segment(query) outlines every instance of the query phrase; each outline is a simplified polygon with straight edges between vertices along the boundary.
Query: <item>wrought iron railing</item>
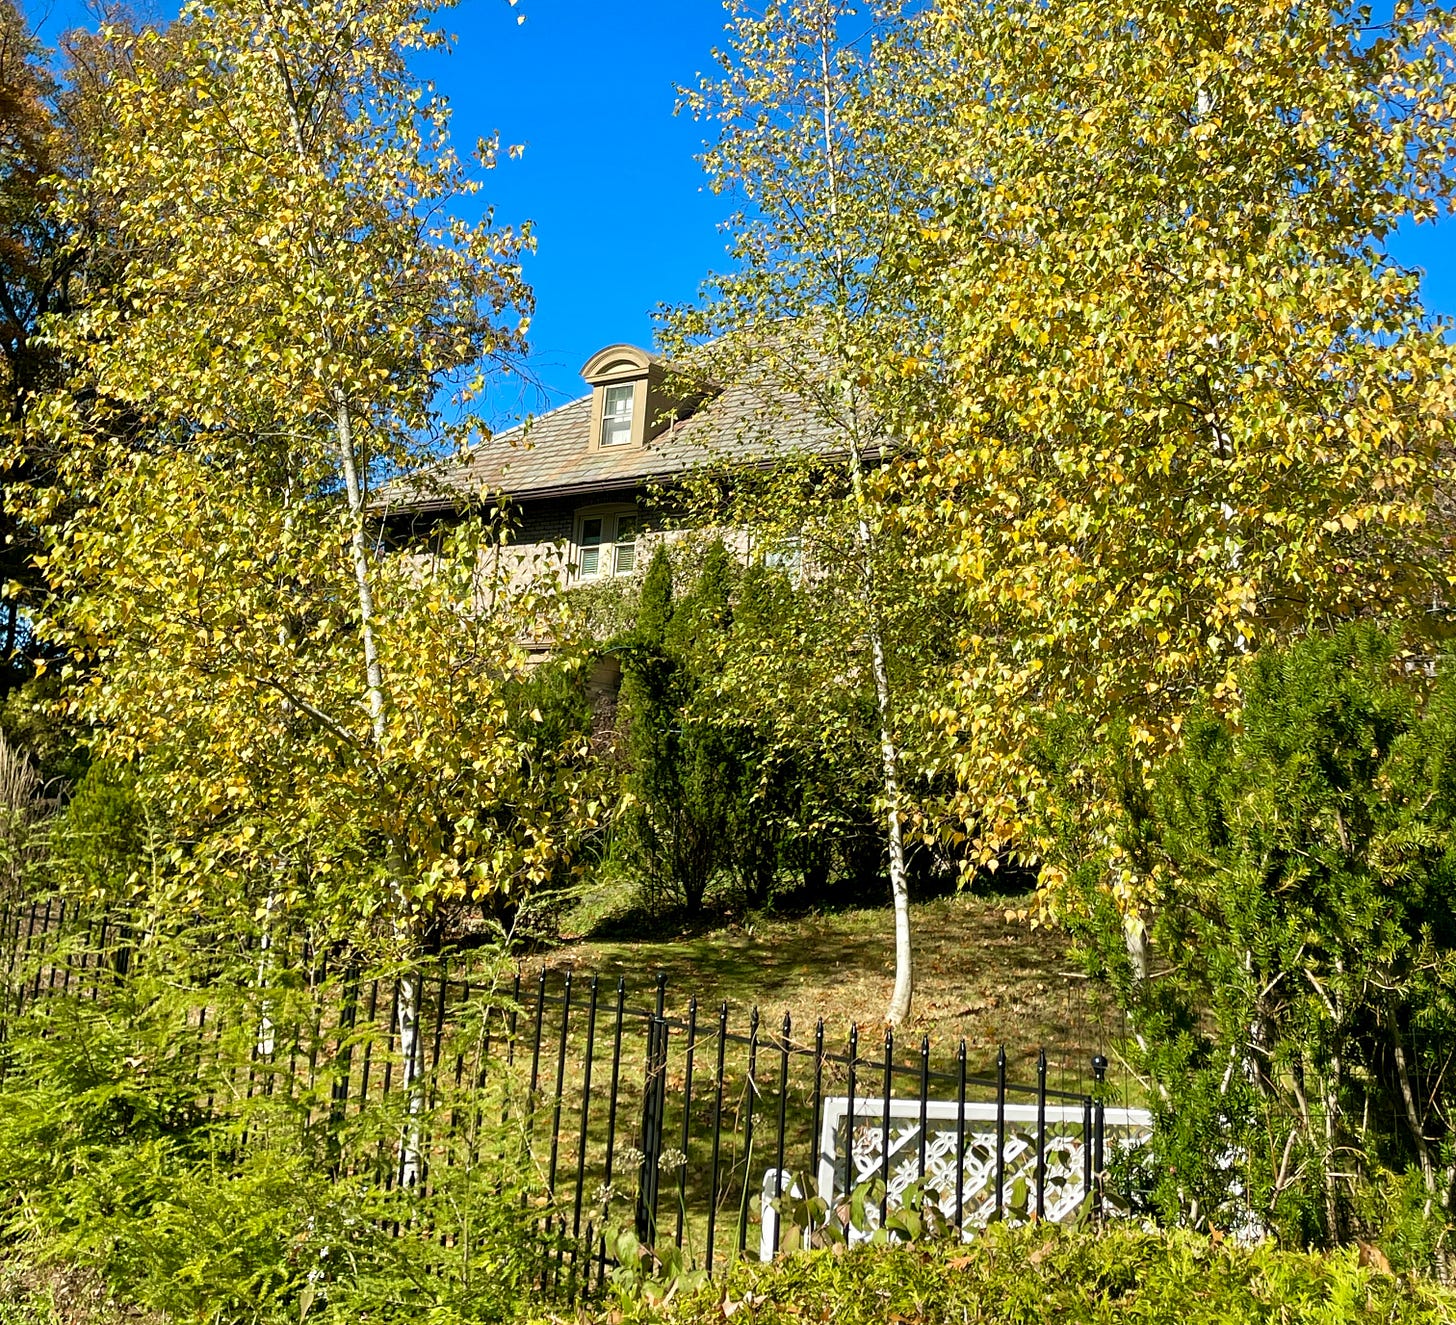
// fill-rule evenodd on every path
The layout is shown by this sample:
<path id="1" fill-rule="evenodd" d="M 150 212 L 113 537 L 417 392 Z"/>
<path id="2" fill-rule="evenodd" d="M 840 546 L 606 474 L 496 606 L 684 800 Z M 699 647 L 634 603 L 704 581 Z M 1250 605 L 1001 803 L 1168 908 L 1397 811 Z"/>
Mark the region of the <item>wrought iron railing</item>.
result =
<path id="1" fill-rule="evenodd" d="M 793 1246 L 905 1234 L 904 1210 L 949 1235 L 967 1237 L 993 1219 L 1067 1220 L 1103 1210 L 1110 1155 L 1148 1136 L 1149 1115 L 1110 1099 L 1103 1058 L 1077 1046 L 1009 1059 L 1004 1048 L 980 1060 L 964 1039 L 946 1050 L 922 1035 L 906 1043 L 889 1029 L 870 1037 L 851 1025 L 842 1049 L 834 1047 L 822 1018 L 801 1032 L 788 1012 L 767 1027 L 757 1008 L 737 1016 L 725 1001 L 705 1010 L 695 997 L 671 1007 L 665 975 L 636 991 L 624 981 L 541 967 L 487 979 L 478 953 L 441 956 L 413 979 L 420 1060 L 414 1090 L 451 1095 L 450 1130 L 475 1091 L 506 1082 L 547 1198 L 540 1217 L 544 1286 L 571 1297 L 602 1284 L 627 1231 L 649 1264 L 673 1247 L 682 1266 L 715 1273 L 735 1255 L 770 1257 Z M 325 977 L 326 956 L 274 939 L 270 962 L 313 997 L 275 995 L 266 969 L 252 1005 L 245 1060 L 232 1067 L 238 1094 L 276 1090 L 312 1100 L 325 1127 L 375 1107 L 403 1090 L 399 1060 L 401 983 L 397 975 Z M 54 998 L 106 999 L 132 971 L 136 941 L 125 916 L 93 914 L 51 897 L 0 906 L 0 960 L 6 987 L 0 1030 L 27 1005 Z M 404 1139 L 381 1171 L 385 1183 L 439 1183 L 430 1165 L 470 1164 L 474 1149 L 436 1145 L 428 1134 L 407 1143 L 420 1151 L 418 1171 L 403 1164 Z M 226 1034 L 203 988 L 186 1020 L 199 1062 L 220 1060 Z M 340 1171 L 364 1160 L 339 1154 Z"/>

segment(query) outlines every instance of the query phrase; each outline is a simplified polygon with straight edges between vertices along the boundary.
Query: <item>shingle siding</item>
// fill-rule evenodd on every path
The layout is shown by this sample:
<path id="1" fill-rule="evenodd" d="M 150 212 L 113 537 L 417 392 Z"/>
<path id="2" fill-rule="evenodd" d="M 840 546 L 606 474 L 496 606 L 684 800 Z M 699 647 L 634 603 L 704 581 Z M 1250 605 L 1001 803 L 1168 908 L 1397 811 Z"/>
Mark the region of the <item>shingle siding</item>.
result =
<path id="1" fill-rule="evenodd" d="M 569 500 L 561 500 L 520 503 L 519 518 L 511 542 L 518 544 L 545 544 L 572 538 L 574 531 L 574 514 L 577 504 Z"/>

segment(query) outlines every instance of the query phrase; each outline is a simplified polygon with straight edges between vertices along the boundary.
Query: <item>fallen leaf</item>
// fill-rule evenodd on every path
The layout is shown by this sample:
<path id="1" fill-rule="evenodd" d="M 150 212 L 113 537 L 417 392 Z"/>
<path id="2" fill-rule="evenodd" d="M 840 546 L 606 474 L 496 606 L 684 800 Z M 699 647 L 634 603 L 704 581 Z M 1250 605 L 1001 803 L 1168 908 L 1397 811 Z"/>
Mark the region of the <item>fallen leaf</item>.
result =
<path id="1" fill-rule="evenodd" d="M 1393 1273 L 1392 1267 L 1385 1253 L 1375 1245 L 1361 1241 L 1357 1243 L 1359 1249 L 1358 1260 L 1359 1266 L 1371 1268 L 1378 1272 L 1389 1275 Z"/>
<path id="2" fill-rule="evenodd" d="M 1038 1265 L 1054 1250 L 1054 1242 L 1048 1241 L 1040 1244 L 1028 1257 L 1029 1264 Z"/>

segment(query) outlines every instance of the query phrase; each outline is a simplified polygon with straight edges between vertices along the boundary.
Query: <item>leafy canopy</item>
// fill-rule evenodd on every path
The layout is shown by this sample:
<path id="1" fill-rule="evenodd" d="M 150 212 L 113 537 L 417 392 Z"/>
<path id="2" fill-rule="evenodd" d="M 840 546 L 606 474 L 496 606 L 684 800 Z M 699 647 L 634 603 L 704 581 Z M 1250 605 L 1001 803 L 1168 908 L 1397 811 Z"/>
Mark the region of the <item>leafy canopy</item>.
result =
<path id="1" fill-rule="evenodd" d="M 445 6 L 408 0 L 233 0 L 187 7 L 166 30 L 103 32 L 112 66 L 86 148 L 93 165 L 62 188 L 62 215 L 97 218 L 123 263 L 114 283 L 47 332 L 77 368 L 36 417 L 65 446 L 68 489 L 84 498 L 78 512 L 54 511 L 45 565 L 56 593 L 49 632 L 95 668 L 74 705 L 106 753 L 139 766 L 139 791 L 155 800 L 178 838 L 172 861 L 185 889 L 265 886 L 279 904 L 319 903 L 334 915 L 423 915 L 448 900 L 508 895 L 552 870 L 578 813 L 579 740 L 552 746 L 516 708 L 530 664 L 523 638 L 555 638 L 563 626 L 550 592 L 495 553 L 500 531 L 489 515 L 464 520 L 419 555 L 383 556 L 384 476 L 434 451 L 449 387 L 465 396 L 520 345 L 530 300 L 516 264 L 530 233 L 456 220 L 455 209 L 481 185 L 450 147 L 448 105 L 410 71 L 411 56 L 445 41 L 432 23 Z M 480 144 L 480 165 L 493 164 L 495 144 Z"/>
<path id="2" fill-rule="evenodd" d="M 927 571 L 960 594 L 966 619 L 940 725 L 967 819 L 989 825 L 1002 843 L 1022 841 L 1039 786 L 1025 744 L 1040 718 L 1066 705 L 1102 726 L 1124 720 L 1138 750 L 1165 748 L 1201 695 L 1237 706 L 1237 662 L 1247 653 L 1332 620 L 1368 612 L 1419 613 L 1439 626 L 1452 584 L 1443 547 L 1449 523 L 1437 496 L 1456 431 L 1456 368 L 1446 326 L 1424 312 L 1415 274 L 1392 259 L 1385 243 L 1399 226 L 1449 209 L 1456 158 L 1456 90 L 1449 9 L 1402 0 L 1382 25 L 1365 10 L 1284 4 L 947 0 L 918 29 L 922 131 L 898 144 L 916 188 L 893 252 L 925 334 L 904 371 L 922 376 L 933 411 L 895 413 L 918 456 L 886 494 L 930 552 Z M 1141 885 L 1129 875 L 1115 885 L 1133 906 Z M 1110 797 L 1093 808 L 1115 818 Z"/>

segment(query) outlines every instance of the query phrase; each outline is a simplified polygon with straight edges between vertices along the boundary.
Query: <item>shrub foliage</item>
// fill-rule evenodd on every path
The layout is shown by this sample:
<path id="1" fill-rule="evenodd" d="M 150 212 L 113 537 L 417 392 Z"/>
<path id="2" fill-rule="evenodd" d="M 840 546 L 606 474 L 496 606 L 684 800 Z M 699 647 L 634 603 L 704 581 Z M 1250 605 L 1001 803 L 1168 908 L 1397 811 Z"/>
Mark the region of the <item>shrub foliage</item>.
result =
<path id="1" fill-rule="evenodd" d="M 174 1322 L 429 1321 L 445 1324 L 517 1319 L 536 1258 L 537 1205 L 525 1149 L 505 1083 L 477 1080 L 482 1024 L 469 1007 L 451 1023 L 438 1071 L 421 1074 L 414 1088 L 380 1096 L 379 1079 L 391 1068 L 381 1044 L 372 1044 L 374 1088 L 361 1103 L 374 1025 L 354 1015 L 369 977 L 355 967 L 330 976 L 276 939 L 277 966 L 265 967 L 239 927 L 199 924 L 178 933 L 137 914 L 112 946 L 81 968 L 84 934 L 30 948 L 37 985 L 68 969 L 76 980 L 36 1000 L 6 1027 L 0 1088 L 0 1236 L 14 1255 L 95 1275 L 125 1301 Z M 417 1181 L 400 1183 L 403 1147 L 424 1161 Z"/>
<path id="2" fill-rule="evenodd" d="M 792 1256 L 766 1267 L 739 1264 L 726 1281 L 661 1307 L 627 1302 L 601 1319 L 693 1325 L 713 1325 L 739 1314 L 758 1325 L 800 1325 L 802 1321 L 832 1320 L 838 1325 L 882 1325 L 886 1322 L 913 1322 L 917 1325 L 1048 1325 L 1112 1325 L 1116 1321 L 1149 1325 L 1226 1325 L 1287 1320 L 1319 1325 L 1376 1320 L 1403 1325 L 1456 1319 L 1456 1299 L 1439 1287 L 1361 1268 L 1356 1253 L 1323 1256 L 1284 1252 L 1270 1246 L 1242 1249 L 1185 1234 L 1071 1231 L 1052 1227 L 993 1230 L 971 1247 L 861 1249 L 841 1255 L 819 1252 Z"/>
<path id="3" fill-rule="evenodd" d="M 1351 625 L 1283 650 L 1265 650 L 1245 669 L 1243 709 L 1233 716 L 1207 712 L 1188 725 L 1180 752 L 1147 777 L 1126 745 L 1101 746 L 1102 776 L 1118 787 L 1130 829 L 1109 855 L 1065 828 L 1059 853 L 1082 885 L 1095 918 L 1082 932 L 1120 990 L 1138 1036 L 1133 1052 L 1159 1115 L 1158 1137 L 1142 1174 L 1146 1198 L 1165 1218 L 1202 1227 L 1272 1228 L 1300 1244 L 1334 1244 L 1398 1225 L 1413 1254 L 1443 1254 L 1456 1166 L 1451 1066 L 1456 1054 L 1456 930 L 1449 903 L 1456 861 L 1456 677 L 1443 660 L 1434 683 L 1393 637 L 1367 625 Z M 1066 771 L 1080 761 L 1078 724 L 1065 722 L 1048 736 L 1042 756 L 1060 774 L 1063 823 L 1087 785 Z M 1126 868 L 1156 880 L 1158 903 L 1132 922 L 1117 914 L 1108 880 Z"/>

